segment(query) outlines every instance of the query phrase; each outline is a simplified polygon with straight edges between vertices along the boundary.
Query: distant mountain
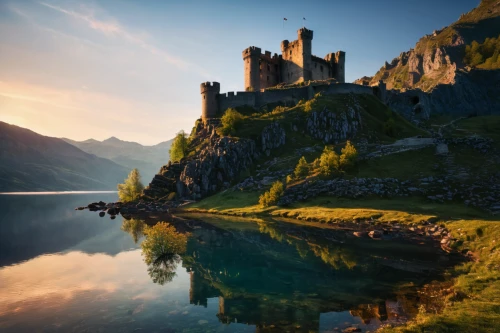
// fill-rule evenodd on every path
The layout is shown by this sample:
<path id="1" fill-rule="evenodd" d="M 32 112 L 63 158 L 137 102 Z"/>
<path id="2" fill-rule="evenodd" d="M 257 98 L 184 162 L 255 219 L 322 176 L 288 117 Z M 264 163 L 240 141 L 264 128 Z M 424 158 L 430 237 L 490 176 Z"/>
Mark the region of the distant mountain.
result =
<path id="1" fill-rule="evenodd" d="M 138 168 L 141 174 L 143 183 L 148 183 L 160 169 L 160 167 L 168 162 L 169 158 L 169 149 L 174 139 L 165 141 L 153 146 L 144 146 L 138 143 L 125 141 L 119 139 L 114 136 L 103 141 L 99 141 L 92 139 L 81 141 L 76 141 L 64 138 L 62 139 L 71 144 L 88 153 L 101 157 L 109 159 L 131 170 L 134 168 Z"/>
<path id="2" fill-rule="evenodd" d="M 75 190 L 115 190 L 118 183 L 122 182 L 128 173 L 128 169 L 109 160 L 87 153 L 68 143 L 58 138 L 43 136 L 27 129 L 5 123 L 0 121 L 0 191 L 52 191 Z"/>

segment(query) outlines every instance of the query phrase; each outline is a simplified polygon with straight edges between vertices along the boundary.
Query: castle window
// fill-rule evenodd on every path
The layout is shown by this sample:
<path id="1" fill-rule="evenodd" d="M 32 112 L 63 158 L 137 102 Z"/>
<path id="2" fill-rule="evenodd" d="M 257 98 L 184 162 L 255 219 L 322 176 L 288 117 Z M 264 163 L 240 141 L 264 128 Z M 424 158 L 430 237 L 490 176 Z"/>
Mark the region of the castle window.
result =
<path id="1" fill-rule="evenodd" d="M 204 94 L 203 99 L 205 99 L 205 95 Z"/>
<path id="2" fill-rule="evenodd" d="M 275 65 L 275 72 L 278 72 L 278 65 Z"/>
<path id="3" fill-rule="evenodd" d="M 320 71 L 323 72 L 323 66 L 320 66 Z"/>
<path id="4" fill-rule="evenodd" d="M 267 82 L 269 82 L 269 76 L 267 76 Z"/>
<path id="5" fill-rule="evenodd" d="M 292 50 L 289 51 L 290 57 L 292 54 Z"/>
<path id="6" fill-rule="evenodd" d="M 271 68 L 269 63 L 268 65 L 267 63 L 267 71 L 269 72 L 271 71 L 270 67 Z"/>

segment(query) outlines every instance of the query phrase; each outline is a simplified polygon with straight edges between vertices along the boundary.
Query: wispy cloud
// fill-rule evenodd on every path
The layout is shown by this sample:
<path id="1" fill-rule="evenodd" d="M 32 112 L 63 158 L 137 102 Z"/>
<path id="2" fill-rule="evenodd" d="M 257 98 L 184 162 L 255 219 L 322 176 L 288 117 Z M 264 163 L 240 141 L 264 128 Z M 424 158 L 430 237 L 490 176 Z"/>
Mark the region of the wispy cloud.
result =
<path id="1" fill-rule="evenodd" d="M 88 13 L 84 13 L 54 5 L 46 2 L 39 2 L 39 4 L 51 9 L 69 16 L 73 18 L 84 22 L 91 28 L 109 37 L 121 38 L 135 45 L 140 47 L 154 55 L 160 56 L 167 62 L 183 70 L 195 67 L 193 65 L 178 57 L 174 56 L 164 49 L 159 48 L 148 41 L 147 35 L 135 33 L 126 28 L 115 19 L 113 18 L 106 20 L 96 18 L 93 12 Z M 207 74 L 202 71 L 201 70 L 201 75 Z"/>

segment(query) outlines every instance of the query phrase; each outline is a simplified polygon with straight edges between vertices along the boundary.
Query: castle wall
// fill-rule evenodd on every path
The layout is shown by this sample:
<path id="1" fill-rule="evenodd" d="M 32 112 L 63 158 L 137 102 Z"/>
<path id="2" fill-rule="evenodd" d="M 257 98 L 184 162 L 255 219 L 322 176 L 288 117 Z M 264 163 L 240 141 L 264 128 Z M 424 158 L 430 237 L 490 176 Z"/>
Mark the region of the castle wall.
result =
<path id="1" fill-rule="evenodd" d="M 244 106 L 250 106 L 255 107 L 256 103 L 256 97 L 259 92 L 227 92 L 229 93 L 220 94 L 218 95 L 219 109 L 222 113 L 229 108 L 233 107 Z"/>
<path id="2" fill-rule="evenodd" d="M 344 94 L 348 93 L 361 94 L 368 94 L 372 95 L 374 94 L 373 89 L 372 87 L 349 83 L 340 83 L 338 84 L 333 84 L 327 87 L 329 88 L 324 91 L 324 93 L 328 95 L 333 94 Z"/>
<path id="3" fill-rule="evenodd" d="M 260 75 L 260 89 L 264 89 L 268 87 L 276 86 L 280 82 L 281 76 L 281 69 L 280 67 L 281 63 L 280 59 L 276 53 L 272 58 L 270 51 L 265 51 L 265 53 L 260 55 L 259 71 Z"/>
<path id="4" fill-rule="evenodd" d="M 313 97 L 313 93 L 312 87 L 307 86 L 305 87 L 301 87 L 279 90 L 268 90 L 261 93 L 257 95 L 256 102 L 256 108 L 261 106 L 269 103 L 284 102 L 297 102 L 302 99 L 309 99 Z"/>
<path id="5" fill-rule="evenodd" d="M 316 57 L 312 57 L 312 80 L 324 80 L 333 77 L 332 74 L 332 68 L 330 64 L 331 63 L 329 63 L 323 59 Z"/>
<path id="6" fill-rule="evenodd" d="M 282 60 L 283 58 L 282 67 L 282 81 L 286 83 L 295 83 L 304 81 L 304 63 L 302 47 L 302 41 L 298 40 L 289 43 L 282 51 Z"/>

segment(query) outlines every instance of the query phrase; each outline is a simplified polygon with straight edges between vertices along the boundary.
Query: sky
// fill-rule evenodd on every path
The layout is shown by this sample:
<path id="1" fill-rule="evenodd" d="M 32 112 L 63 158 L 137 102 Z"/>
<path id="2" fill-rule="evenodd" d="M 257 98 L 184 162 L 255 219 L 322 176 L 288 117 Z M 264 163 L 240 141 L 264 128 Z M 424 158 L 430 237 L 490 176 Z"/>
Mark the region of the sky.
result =
<path id="1" fill-rule="evenodd" d="M 245 1 L 235 0 L 205 1 L 185 0 L 179 1 L 161 0 L 0 0 L 0 121 L 28 128 L 43 135 L 81 140 L 92 138 L 102 140 L 114 136 L 123 140 L 152 145 L 173 138 L 181 129 L 189 132 L 201 113 L 200 83 L 208 81 L 221 82 L 221 92 L 244 90 L 242 51 L 249 46 L 257 46 L 275 53 L 279 53 L 281 40 L 297 40 L 297 31 L 303 24 L 314 31 L 313 54 L 321 57 L 341 49 L 346 52 L 346 81 L 351 82 L 358 78 L 375 74 L 385 62 L 412 48 L 421 37 L 456 21 L 461 14 L 477 6 L 479 0 L 329 0 Z"/>

